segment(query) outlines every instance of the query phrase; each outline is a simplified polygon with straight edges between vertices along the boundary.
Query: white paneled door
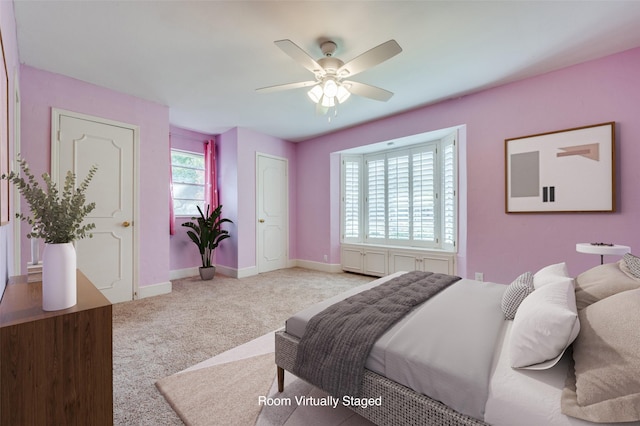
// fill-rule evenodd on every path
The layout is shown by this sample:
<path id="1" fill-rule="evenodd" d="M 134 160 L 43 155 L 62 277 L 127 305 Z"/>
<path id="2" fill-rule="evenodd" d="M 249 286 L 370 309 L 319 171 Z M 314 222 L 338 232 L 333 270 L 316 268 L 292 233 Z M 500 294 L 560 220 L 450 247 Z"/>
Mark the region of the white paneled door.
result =
<path id="1" fill-rule="evenodd" d="M 257 158 L 257 257 L 258 273 L 266 272 L 279 269 L 286 268 L 288 263 L 288 199 L 287 160 L 258 153 Z"/>
<path id="2" fill-rule="evenodd" d="M 135 148 L 139 130 L 134 126 L 54 109 L 52 120 L 53 125 L 52 144 L 52 176 L 61 186 L 68 169 L 76 173 L 78 185 L 83 180 L 92 165 L 96 165 L 98 169 L 87 191 L 87 202 L 96 202 L 96 207 L 86 220 L 95 223 L 97 227 L 92 231 L 93 237 L 76 241 L 77 266 L 112 303 L 133 300 L 135 292 L 134 278 L 135 244 L 134 198 L 136 193 L 134 167 Z"/>

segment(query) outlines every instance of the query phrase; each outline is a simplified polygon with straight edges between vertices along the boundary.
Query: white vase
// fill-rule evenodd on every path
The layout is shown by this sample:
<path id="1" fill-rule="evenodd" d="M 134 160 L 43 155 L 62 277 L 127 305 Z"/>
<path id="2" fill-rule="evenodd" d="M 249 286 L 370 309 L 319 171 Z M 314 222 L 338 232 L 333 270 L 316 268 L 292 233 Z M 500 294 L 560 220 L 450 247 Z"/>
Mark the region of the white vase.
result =
<path id="1" fill-rule="evenodd" d="M 45 244 L 42 259 L 42 274 L 43 310 L 48 311 L 52 311 L 64 309 L 74 306 L 77 302 L 76 269 L 76 252 L 72 243 L 62 243 L 60 244 Z"/>

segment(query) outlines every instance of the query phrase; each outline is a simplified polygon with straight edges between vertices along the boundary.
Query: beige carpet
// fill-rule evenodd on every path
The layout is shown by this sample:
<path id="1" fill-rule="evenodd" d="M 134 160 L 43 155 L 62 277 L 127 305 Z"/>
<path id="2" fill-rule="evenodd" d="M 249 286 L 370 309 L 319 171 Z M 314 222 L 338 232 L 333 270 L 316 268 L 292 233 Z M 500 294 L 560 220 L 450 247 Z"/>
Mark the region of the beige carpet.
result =
<path id="1" fill-rule="evenodd" d="M 211 281 L 202 281 L 196 277 L 173 281 L 173 293 L 113 305 L 114 426 L 179 426 L 184 424 L 155 386 L 155 382 L 203 362 L 283 326 L 288 317 L 312 304 L 369 281 L 375 278 L 343 273 L 332 274 L 298 268 L 291 268 L 240 279 L 230 278 L 219 274 Z M 246 353 L 243 358 L 273 351 L 273 346 L 261 352 Z"/>
<path id="2" fill-rule="evenodd" d="M 258 397 L 267 395 L 275 377 L 274 353 L 269 353 L 253 357 L 176 374 L 160 380 L 155 384 L 185 424 L 192 426 L 211 426 L 216 425 L 241 426 L 254 425 L 261 409 Z"/>

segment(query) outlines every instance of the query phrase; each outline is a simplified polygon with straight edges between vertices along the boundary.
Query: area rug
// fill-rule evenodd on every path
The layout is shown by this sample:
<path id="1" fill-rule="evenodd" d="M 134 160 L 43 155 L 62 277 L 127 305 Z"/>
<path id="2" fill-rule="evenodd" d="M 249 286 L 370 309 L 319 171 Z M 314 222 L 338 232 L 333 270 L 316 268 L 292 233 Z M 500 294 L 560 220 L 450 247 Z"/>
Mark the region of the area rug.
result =
<path id="1" fill-rule="evenodd" d="M 267 334 L 173 375 L 160 380 L 155 384 L 162 394 L 185 424 L 196 426 L 238 425 L 243 426 L 374 426 L 370 422 L 343 406 L 333 407 L 312 406 L 298 403 L 309 397 L 320 399 L 327 395 L 323 392 L 287 372 L 285 376 L 285 389 L 281 394 L 277 390 L 277 381 L 275 377 L 274 348 L 274 332 Z"/>
<path id="2" fill-rule="evenodd" d="M 261 409 L 259 398 L 267 395 L 275 377 L 274 353 L 268 353 L 249 358 L 178 373 L 160 380 L 155 384 L 160 391 L 185 424 L 191 426 L 235 425 L 246 426 L 255 424 Z"/>

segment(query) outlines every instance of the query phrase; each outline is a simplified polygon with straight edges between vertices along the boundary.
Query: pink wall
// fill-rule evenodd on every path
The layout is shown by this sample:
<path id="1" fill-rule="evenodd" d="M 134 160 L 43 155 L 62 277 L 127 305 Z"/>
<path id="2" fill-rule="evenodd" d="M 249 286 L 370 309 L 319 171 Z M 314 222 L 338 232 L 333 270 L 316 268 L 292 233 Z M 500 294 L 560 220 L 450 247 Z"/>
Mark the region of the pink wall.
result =
<path id="1" fill-rule="evenodd" d="M 331 152 L 413 134 L 466 124 L 467 246 L 459 273 L 471 278 L 475 272 L 484 272 L 486 280 L 508 283 L 525 270 L 535 270 L 549 263 L 566 261 L 573 275 L 600 263 L 596 256 L 575 253 L 575 244 L 579 242 L 604 241 L 628 245 L 640 252 L 640 231 L 637 224 L 640 213 L 640 192 L 635 187 L 640 177 L 637 161 L 640 156 L 640 121 L 637 116 L 640 109 L 640 48 L 457 99 L 446 101 L 375 122 L 299 143 L 297 154 L 297 168 L 305 172 L 298 175 L 297 216 L 306 218 L 298 227 L 298 258 L 321 262 L 323 254 L 330 253 L 332 262 L 339 261 L 339 223 L 334 218 L 337 194 L 331 187 Z M 504 139 L 600 123 L 616 120 L 618 200 L 618 212 L 606 214 L 537 214 L 509 215 L 504 213 Z"/>
<path id="2" fill-rule="evenodd" d="M 187 229 L 180 224 L 190 221 L 190 217 L 176 217 L 175 228 L 175 234 L 170 237 L 170 271 L 197 267 L 201 267 L 201 257 L 196 245 L 190 240 L 186 233 Z M 179 149 L 200 154 L 204 154 L 205 141 L 213 139 L 214 136 L 172 126 L 170 126 L 170 140 L 171 148 Z M 214 255 L 214 264 L 215 262 L 215 253 Z"/>
<path id="3" fill-rule="evenodd" d="M 236 128 L 220 135 L 220 198 L 226 212 L 225 215 L 234 221 L 234 234 L 219 251 L 217 263 L 243 271 L 256 267 L 256 153 L 262 153 L 288 159 L 289 168 L 289 197 L 290 201 L 289 214 L 290 229 L 289 234 L 289 259 L 297 259 L 297 219 L 295 198 L 297 194 L 297 171 L 296 144 L 273 137 L 261 134 L 245 128 Z"/>
<path id="4" fill-rule="evenodd" d="M 487 280 L 508 282 L 525 270 L 535 270 L 548 263 L 567 261 L 573 275 L 598 263 L 598 257 L 575 253 L 575 242 L 610 241 L 640 248 L 640 233 L 636 224 L 640 211 L 640 192 L 634 190 L 640 171 L 635 164 L 640 155 L 640 122 L 636 116 L 640 106 L 640 80 L 635 71 L 640 67 L 640 48 L 620 54 L 423 108 L 296 144 L 241 128 L 232 129 L 219 137 L 220 199 L 226 215 L 234 221 L 232 236 L 216 253 L 216 263 L 242 271 L 256 267 L 256 194 L 255 159 L 256 151 L 289 159 L 290 233 L 290 258 L 320 262 L 328 255 L 330 263 L 339 263 L 339 222 L 338 157 L 332 154 L 340 150 L 457 125 L 465 125 L 467 167 L 460 172 L 468 193 L 460 203 L 467 220 L 461 224 L 461 233 L 466 229 L 466 244 L 461 247 L 459 273 L 467 277 L 483 271 Z M 166 107 L 56 74 L 22 66 L 20 70 L 22 103 L 22 153 L 36 172 L 49 170 L 51 106 L 134 124 L 140 126 L 140 174 L 141 192 L 140 209 L 139 286 L 167 282 L 170 269 L 180 268 L 189 263 L 173 245 L 167 232 L 169 155 L 169 115 Z M 504 213 L 504 139 L 597 123 L 617 121 L 619 212 L 612 214 L 576 214 L 508 215 Z M 18 60 L 11 3 L 1 2 L 0 16 L 9 68 L 17 69 Z M 0 231 L 0 243 L 9 244 L 11 236 L 5 225 Z M 23 243 L 23 269 L 29 254 L 28 244 Z M 2 256 L 10 262 L 10 252 Z"/>
<path id="5" fill-rule="evenodd" d="M 218 136 L 219 172 L 219 201 L 225 212 L 225 216 L 235 223 L 227 228 L 231 235 L 216 251 L 216 263 L 233 269 L 238 269 L 238 252 L 239 242 L 237 230 L 245 227 L 244 222 L 240 227 L 238 208 L 239 199 L 238 176 L 239 161 L 238 156 L 238 129 L 234 128 Z"/>
<path id="6" fill-rule="evenodd" d="M 137 224 L 139 235 L 138 260 L 138 283 L 140 287 L 169 282 L 169 233 L 168 229 L 169 207 L 169 111 L 168 107 L 117 92 L 64 76 L 22 65 L 21 70 L 22 122 L 21 127 L 22 155 L 29 163 L 35 175 L 50 170 L 51 107 L 54 107 L 140 126 L 139 194 L 139 220 Z M 29 244 L 23 240 L 22 250 L 23 272 L 29 255 Z"/>

